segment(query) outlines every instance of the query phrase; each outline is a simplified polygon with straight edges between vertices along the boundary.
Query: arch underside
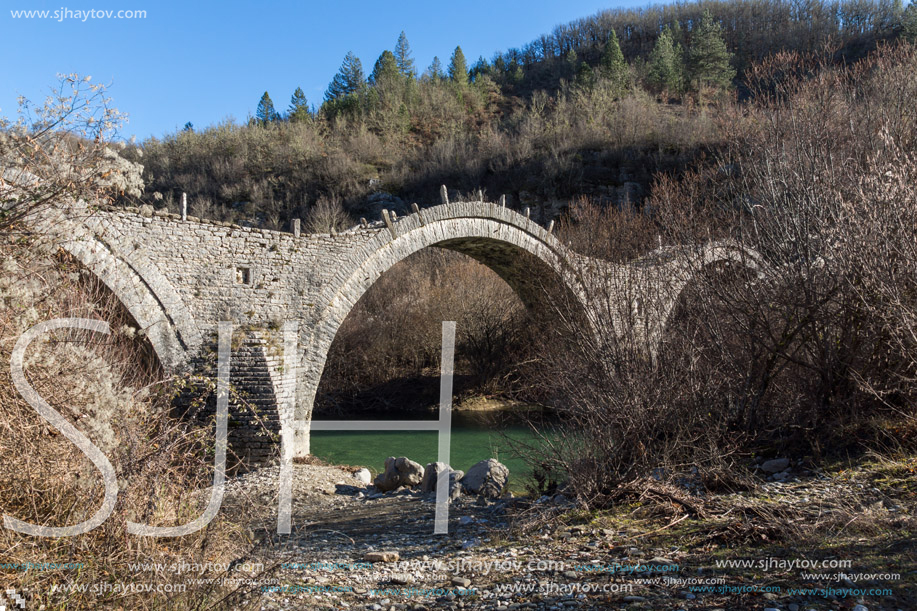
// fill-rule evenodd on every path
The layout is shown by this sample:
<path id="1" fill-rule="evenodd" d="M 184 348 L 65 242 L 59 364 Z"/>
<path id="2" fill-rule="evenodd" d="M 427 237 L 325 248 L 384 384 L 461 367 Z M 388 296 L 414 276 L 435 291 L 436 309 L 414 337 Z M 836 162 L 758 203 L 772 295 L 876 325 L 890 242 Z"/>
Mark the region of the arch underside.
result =
<path id="1" fill-rule="evenodd" d="M 460 238 L 443 241 L 430 246 L 445 249 L 466 255 L 491 269 L 510 286 L 528 308 L 539 308 L 545 306 L 545 295 L 553 291 L 560 291 L 565 289 L 557 271 L 536 255 L 510 243 L 484 238 Z"/>
<path id="2" fill-rule="evenodd" d="M 671 286 L 668 298 L 658 305 L 658 317 L 651 334 L 651 351 L 656 353 L 675 315 L 677 308 L 689 286 L 697 279 L 699 274 L 712 272 L 717 273 L 735 273 L 737 268 L 753 273 L 759 279 L 763 278 L 768 268 L 767 264 L 759 254 L 753 250 L 734 244 L 709 244 L 704 246 L 700 253 L 691 258 L 669 264 L 668 269 L 664 272 Z"/>
<path id="3" fill-rule="evenodd" d="M 78 260 L 104 284 L 124 306 L 149 341 L 163 368 L 170 372 L 183 371 L 189 364 L 191 352 L 199 347 L 200 335 L 188 316 L 177 294 L 156 269 L 151 266 L 141 267 L 115 254 L 111 247 L 99 239 L 85 237 L 62 242 L 61 246 Z"/>
<path id="4" fill-rule="evenodd" d="M 355 269 L 337 290 L 309 343 L 303 358 L 304 382 L 298 385 L 295 420 L 310 419 L 312 406 L 328 353 L 339 328 L 358 300 L 383 273 L 408 256 L 424 248 L 435 247 L 462 253 L 489 267 L 509 285 L 528 308 L 543 307 L 546 291 L 559 290 L 579 301 L 583 292 L 572 285 L 575 274 L 554 243 L 547 243 L 523 229 L 497 220 L 475 219 L 475 226 L 464 235 L 456 235 L 458 226 L 464 219 L 446 219 L 418 227 L 381 246 Z M 308 453 L 299 449 L 297 454 Z"/>

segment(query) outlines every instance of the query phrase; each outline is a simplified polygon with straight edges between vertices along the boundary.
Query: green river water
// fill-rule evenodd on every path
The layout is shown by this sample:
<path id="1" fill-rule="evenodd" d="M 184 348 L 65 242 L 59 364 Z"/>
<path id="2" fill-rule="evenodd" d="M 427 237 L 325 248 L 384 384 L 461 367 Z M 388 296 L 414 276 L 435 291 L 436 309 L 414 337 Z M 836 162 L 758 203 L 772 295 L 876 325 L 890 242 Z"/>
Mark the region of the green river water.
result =
<path id="1" fill-rule="evenodd" d="M 520 423 L 502 422 L 492 414 L 484 412 L 453 412 L 450 465 L 455 469 L 466 471 L 477 462 L 490 458 L 496 458 L 510 469 L 509 489 L 515 492 L 523 492 L 527 483 L 531 481 L 531 471 L 522 458 L 513 451 L 512 442 L 532 442 L 535 437 L 530 428 Z M 377 431 L 361 432 L 339 431 L 314 431 L 311 436 L 311 453 L 333 464 L 365 466 L 375 474 L 384 468 L 384 459 L 389 456 L 405 456 L 424 465 L 437 460 L 437 433 L 425 431 Z"/>

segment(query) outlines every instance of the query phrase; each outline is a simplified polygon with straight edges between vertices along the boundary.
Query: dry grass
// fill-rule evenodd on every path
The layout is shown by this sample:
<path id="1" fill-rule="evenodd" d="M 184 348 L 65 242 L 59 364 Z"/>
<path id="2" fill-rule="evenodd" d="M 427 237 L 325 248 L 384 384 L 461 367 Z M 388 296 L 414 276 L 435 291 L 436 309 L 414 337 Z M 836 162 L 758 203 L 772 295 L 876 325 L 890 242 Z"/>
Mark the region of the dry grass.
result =
<path id="1" fill-rule="evenodd" d="M 78 332 L 58 332 L 44 342 L 36 342 L 26 355 L 27 379 L 43 398 L 79 428 L 109 457 L 117 473 L 120 491 L 114 513 L 101 526 L 84 535 L 59 539 L 25 536 L 6 529 L 0 530 L 0 555 L 7 566 L 18 563 L 79 563 L 80 569 L 28 570 L 1 568 L 5 585 L 29 594 L 29 605 L 81 609 L 112 608 L 150 609 L 159 608 L 182 609 L 201 608 L 226 594 L 225 587 L 189 587 L 184 593 L 92 592 L 92 588 L 112 587 L 117 583 L 165 584 L 182 581 L 171 575 L 129 568 L 129 562 L 227 562 L 243 557 L 252 546 L 252 533 L 219 515 L 205 530 L 177 539 L 144 538 L 125 534 L 127 520 L 163 526 L 187 523 L 202 511 L 213 472 L 205 449 L 213 443 L 212 426 L 174 420 L 168 415 L 175 381 L 163 379 L 141 334 L 130 327 L 130 319 L 105 288 L 67 257 L 43 250 L 41 243 L 6 242 L 0 246 L 4 274 L 0 286 L 0 362 L 7 363 L 18 335 L 34 323 L 58 317 L 79 317 L 106 320 L 112 327 L 111 336 Z M 75 446 L 45 421 L 15 392 L 6 365 L 0 374 L 0 456 L 0 512 L 34 524 L 60 526 L 78 523 L 92 514 L 101 502 L 103 488 L 99 472 Z M 90 588 L 82 594 L 53 589 L 70 586 Z"/>

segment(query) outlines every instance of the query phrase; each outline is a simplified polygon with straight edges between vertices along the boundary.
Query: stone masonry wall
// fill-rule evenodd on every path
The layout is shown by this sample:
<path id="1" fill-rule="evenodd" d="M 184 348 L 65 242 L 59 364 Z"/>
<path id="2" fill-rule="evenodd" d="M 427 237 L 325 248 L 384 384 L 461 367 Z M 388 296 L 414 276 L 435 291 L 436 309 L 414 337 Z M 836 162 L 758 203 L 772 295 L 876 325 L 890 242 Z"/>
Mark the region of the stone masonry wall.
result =
<path id="1" fill-rule="evenodd" d="M 603 312 L 639 312 L 638 321 L 628 323 L 656 335 L 665 323 L 646 325 L 643 311 L 668 313 L 684 282 L 685 256 L 670 253 L 658 260 L 644 259 L 626 267 L 589 259 L 569 251 L 549 231 L 517 212 L 486 202 L 458 202 L 424 209 L 398 219 L 383 214 L 383 220 L 336 234 L 293 234 L 238 226 L 128 208 L 107 208 L 71 217 L 61 241 L 121 299 L 149 337 L 167 370 L 202 370 L 214 345 L 219 321 L 235 322 L 230 381 L 240 398 L 231 407 L 230 433 L 231 449 L 248 463 L 263 463 L 277 454 L 276 439 L 282 418 L 310 419 L 313 400 L 330 346 L 337 329 L 361 295 L 391 266 L 422 247 L 438 246 L 463 252 L 494 268 L 526 301 L 535 293 L 529 288 L 534 261 L 538 273 L 553 275 L 580 300 L 596 334 L 622 336 L 626 330 L 618 315 L 604 316 L 611 323 L 602 323 Z M 671 278 L 673 289 L 615 292 L 596 288 L 596 277 L 650 279 L 658 286 L 661 279 Z M 281 328 L 286 321 L 296 321 L 299 331 L 298 349 L 290 375 L 283 375 Z M 308 432 L 297 440 L 296 456 L 309 453 Z M 293 403 L 295 414 L 280 414 L 277 406 Z M 722 255 L 709 248 L 702 256 L 713 261 Z M 607 303 L 589 303 L 594 293 Z M 257 409 L 257 419 L 244 404 Z M 643 307 L 652 300 L 656 307 Z"/>

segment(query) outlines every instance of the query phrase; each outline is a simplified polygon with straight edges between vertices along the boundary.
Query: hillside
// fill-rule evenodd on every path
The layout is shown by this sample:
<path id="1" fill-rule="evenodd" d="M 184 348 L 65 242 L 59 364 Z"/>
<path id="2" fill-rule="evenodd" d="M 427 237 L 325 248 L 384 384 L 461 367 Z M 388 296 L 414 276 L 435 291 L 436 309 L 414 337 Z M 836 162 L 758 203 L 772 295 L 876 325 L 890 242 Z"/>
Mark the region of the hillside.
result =
<path id="1" fill-rule="evenodd" d="M 405 212 L 409 202 L 432 203 L 444 183 L 457 195 L 482 189 L 491 199 L 507 193 L 511 207 L 533 206 L 537 219 L 553 217 L 575 197 L 586 195 L 604 204 L 641 206 L 658 175 L 679 175 L 710 157 L 723 140 L 721 117 L 750 96 L 749 67 L 763 58 L 786 52 L 817 54 L 833 64 L 855 62 L 876 46 L 900 37 L 917 11 L 892 2 L 808 2 L 742 0 L 733 2 L 707 1 L 630 10 L 612 10 L 566 24 L 522 47 L 470 63 L 457 48 L 445 69 L 440 61 L 421 73 L 413 67 L 406 36 L 399 39 L 396 52 L 384 51 L 367 77 L 358 58 L 348 55 L 322 102 L 310 104 L 298 89 L 286 113 L 278 112 L 266 91 L 251 119 L 242 125 L 231 121 L 197 130 L 193 127 L 144 142 L 124 155 L 145 165 L 143 201 L 176 213 L 182 192 L 188 194 L 192 215 L 284 229 L 291 218 L 313 218 L 316 231 L 331 223 L 347 224 L 362 216 L 377 218 L 382 206 Z M 329 208 L 341 208 L 350 216 L 327 220 Z"/>

